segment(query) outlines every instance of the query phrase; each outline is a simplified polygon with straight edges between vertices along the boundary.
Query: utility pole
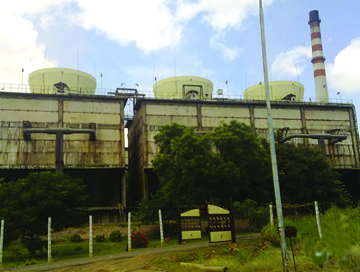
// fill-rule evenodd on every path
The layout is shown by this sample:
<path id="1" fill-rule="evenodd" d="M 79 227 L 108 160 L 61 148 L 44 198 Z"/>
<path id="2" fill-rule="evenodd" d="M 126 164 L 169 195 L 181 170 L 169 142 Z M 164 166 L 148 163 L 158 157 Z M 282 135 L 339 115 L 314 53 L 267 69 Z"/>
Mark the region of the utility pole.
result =
<path id="1" fill-rule="evenodd" d="M 283 265 L 283 272 L 289 272 L 289 268 L 287 262 L 287 250 L 286 245 L 285 232 L 283 220 L 282 207 L 278 174 L 276 154 L 275 147 L 274 133 L 272 117 L 271 112 L 271 108 L 269 88 L 268 75 L 267 65 L 266 46 L 265 39 L 264 20 L 262 4 L 262 0 L 259 0 L 260 12 L 261 39 L 262 45 L 263 65 L 265 86 L 266 92 L 266 100 L 267 108 L 268 122 L 270 141 L 270 146 L 272 167 L 274 188 L 275 194 L 277 211 L 278 221 L 278 227 L 280 235 Z"/>

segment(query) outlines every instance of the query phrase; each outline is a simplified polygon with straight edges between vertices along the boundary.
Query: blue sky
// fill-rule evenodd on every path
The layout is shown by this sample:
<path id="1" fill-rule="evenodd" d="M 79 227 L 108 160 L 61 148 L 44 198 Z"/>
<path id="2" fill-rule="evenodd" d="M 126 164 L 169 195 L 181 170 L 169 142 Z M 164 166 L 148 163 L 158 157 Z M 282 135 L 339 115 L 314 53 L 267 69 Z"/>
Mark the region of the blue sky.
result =
<path id="1" fill-rule="evenodd" d="M 122 86 L 132 88 L 138 83 L 140 91 L 150 92 L 156 76 L 158 80 L 168 77 L 187 75 L 206 77 L 214 82 L 214 92 L 220 88 L 227 94 L 240 96 L 246 88 L 264 81 L 263 77 L 260 32 L 258 0 L 112 0 L 93 1 L 87 0 L 0 0 L 0 83 L 21 83 L 22 77 L 26 84 L 28 74 L 36 69 L 51 67 L 61 67 L 81 70 L 95 76 L 98 88 L 114 88 Z M 270 80 L 299 80 L 305 87 L 305 98 L 315 98 L 311 51 L 310 28 L 308 24 L 309 12 L 315 9 L 319 10 L 323 45 L 330 98 L 352 99 L 359 112 L 360 106 L 360 21 L 359 17 L 360 0 L 263 0 L 268 62 Z"/>

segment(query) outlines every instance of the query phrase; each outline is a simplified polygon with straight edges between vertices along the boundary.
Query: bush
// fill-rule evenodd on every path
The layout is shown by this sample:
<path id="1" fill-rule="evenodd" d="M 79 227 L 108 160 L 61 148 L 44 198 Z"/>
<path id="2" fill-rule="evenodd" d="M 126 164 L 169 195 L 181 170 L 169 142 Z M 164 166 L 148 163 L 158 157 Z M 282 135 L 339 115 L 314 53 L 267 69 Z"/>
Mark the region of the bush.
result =
<path id="1" fill-rule="evenodd" d="M 71 238 L 69 238 L 72 243 L 78 243 L 82 241 L 82 240 L 81 236 L 77 234 L 73 234 L 73 235 L 69 237 Z"/>
<path id="2" fill-rule="evenodd" d="M 149 246 L 148 237 L 146 237 L 142 234 L 139 232 L 132 232 L 131 235 L 131 247 L 136 249 L 137 248 L 145 248 Z"/>
<path id="3" fill-rule="evenodd" d="M 110 241 L 113 242 L 121 242 L 122 240 L 122 235 L 120 231 L 119 230 L 116 230 L 112 231 L 109 237 Z"/>
<path id="4" fill-rule="evenodd" d="M 105 235 L 103 234 L 98 234 L 97 236 L 96 234 L 95 241 L 98 242 L 105 242 Z"/>
<path id="5" fill-rule="evenodd" d="M 269 222 L 269 224 L 262 228 L 261 232 L 262 238 L 262 242 L 267 242 L 273 245 L 274 246 L 279 247 L 280 245 L 280 239 L 279 234 L 275 225 L 273 227 Z"/>
<path id="6" fill-rule="evenodd" d="M 240 213 L 243 218 L 248 219 L 251 227 L 254 231 L 259 231 L 262 227 L 266 226 L 269 221 L 269 209 L 266 207 L 259 207 L 256 201 L 249 199 L 246 200 L 246 201 L 242 203 L 234 201 L 234 209 L 239 213 Z"/>

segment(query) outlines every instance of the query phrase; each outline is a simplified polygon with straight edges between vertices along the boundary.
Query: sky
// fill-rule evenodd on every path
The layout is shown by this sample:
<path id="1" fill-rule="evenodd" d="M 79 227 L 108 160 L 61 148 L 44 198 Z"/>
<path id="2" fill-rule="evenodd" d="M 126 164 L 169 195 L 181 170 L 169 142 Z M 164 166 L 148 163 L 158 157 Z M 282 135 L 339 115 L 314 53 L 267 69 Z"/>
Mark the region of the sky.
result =
<path id="1" fill-rule="evenodd" d="M 77 69 L 93 75 L 96 79 L 98 88 L 114 89 L 118 87 L 134 88 L 137 83 L 139 92 L 150 93 L 155 80 L 176 76 L 198 76 L 210 79 L 214 85 L 214 95 L 217 89 L 223 89 L 225 95 L 242 96 L 245 89 L 264 81 L 262 58 L 258 0 L 104 0 L 100 1 L 86 0 L 0 0 L 0 83 L 26 84 L 29 73 L 38 69 L 53 67 Z M 360 0 L 263 0 L 268 67 L 270 81 L 285 80 L 298 81 L 304 85 L 305 89 L 304 99 L 315 98 L 315 92 L 312 63 L 309 17 L 310 10 L 318 10 L 321 21 L 321 30 L 329 94 L 330 99 L 351 99 L 359 112 L 360 108 Z"/>

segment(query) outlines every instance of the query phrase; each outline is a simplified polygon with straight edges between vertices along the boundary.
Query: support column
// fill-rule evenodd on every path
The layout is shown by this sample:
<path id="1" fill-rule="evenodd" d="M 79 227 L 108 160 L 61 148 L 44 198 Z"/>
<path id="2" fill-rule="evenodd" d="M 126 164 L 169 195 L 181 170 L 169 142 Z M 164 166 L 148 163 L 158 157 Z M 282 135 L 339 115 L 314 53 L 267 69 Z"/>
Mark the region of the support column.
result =
<path id="1" fill-rule="evenodd" d="M 64 101 L 63 99 L 59 99 L 58 102 L 58 127 L 61 128 L 63 127 L 63 121 L 64 105 Z"/>
<path id="2" fill-rule="evenodd" d="M 254 106 L 250 106 L 249 108 L 250 118 L 250 125 L 253 130 L 254 134 L 256 132 L 255 123 L 255 119 Z"/>
<path id="3" fill-rule="evenodd" d="M 300 110 L 301 122 L 301 133 L 304 134 L 308 134 L 306 123 L 305 113 L 305 109 L 301 108 Z M 309 145 L 309 142 L 307 141 L 310 141 L 306 138 L 303 138 L 303 142 L 306 147 L 310 146 Z"/>
<path id="4" fill-rule="evenodd" d="M 64 166 L 63 155 L 63 133 L 60 131 L 59 130 L 56 134 L 56 172 L 58 173 L 62 173 L 63 171 Z"/>
<path id="5" fill-rule="evenodd" d="M 126 173 L 124 172 L 122 172 L 121 176 L 122 190 L 121 188 L 122 192 L 122 196 L 121 199 L 123 207 L 126 207 L 127 202 L 126 195 L 126 186 L 127 188 L 126 179 Z"/>
<path id="6" fill-rule="evenodd" d="M 197 104 L 197 117 L 198 131 L 202 131 L 203 130 L 202 123 L 202 109 L 200 104 Z"/>

